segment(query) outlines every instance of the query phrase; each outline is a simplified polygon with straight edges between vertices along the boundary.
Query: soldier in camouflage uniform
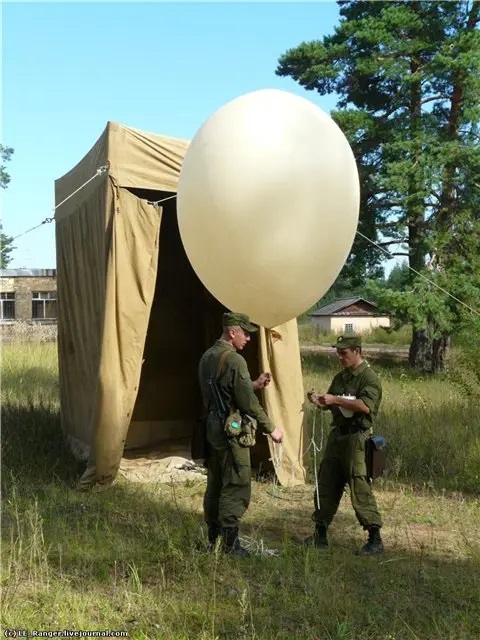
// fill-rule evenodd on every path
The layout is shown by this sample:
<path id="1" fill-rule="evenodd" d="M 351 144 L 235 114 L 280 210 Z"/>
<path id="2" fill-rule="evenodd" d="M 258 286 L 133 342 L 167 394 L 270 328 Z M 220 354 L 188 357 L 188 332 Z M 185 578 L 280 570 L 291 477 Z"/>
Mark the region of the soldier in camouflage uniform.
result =
<path id="1" fill-rule="evenodd" d="M 250 448 L 241 445 L 236 437 L 227 437 L 224 425 L 226 416 L 220 416 L 212 396 L 209 380 L 216 379 L 220 394 L 228 411 L 239 411 L 254 418 L 260 430 L 269 435 L 276 442 L 282 442 L 283 433 L 272 424 L 255 394 L 255 390 L 265 387 L 269 383 L 270 374 L 261 374 L 257 380 L 252 382 L 245 359 L 239 353 L 250 339 L 250 333 L 259 329 L 250 323 L 247 315 L 236 313 L 225 313 L 223 317 L 223 334 L 203 355 L 199 364 L 199 378 L 203 400 L 208 412 L 206 431 L 209 448 L 207 488 L 204 498 L 204 514 L 208 529 L 209 544 L 213 546 L 221 534 L 224 552 L 238 556 L 248 556 L 248 551 L 241 546 L 238 539 L 239 523 L 249 505 L 251 493 L 251 479 Z"/>
<path id="2" fill-rule="evenodd" d="M 310 401 L 317 406 L 331 411 L 333 420 L 331 430 L 317 477 L 317 486 L 314 497 L 315 510 L 312 517 L 315 523 L 315 534 L 305 540 L 303 544 L 312 544 L 318 548 L 328 548 L 327 530 L 338 508 L 346 483 L 349 485 L 352 505 L 359 523 L 368 533 L 368 540 L 359 553 L 365 555 L 381 553 L 384 549 L 380 534 L 382 520 L 367 477 L 365 450 L 366 439 L 371 432 L 374 417 L 377 415 L 382 396 L 381 384 L 377 376 L 362 357 L 361 348 L 362 344 L 359 336 L 349 334 L 338 338 L 334 346 L 337 350 L 337 355 L 344 369 L 335 376 L 326 394 L 322 396 L 312 391 L 307 394 Z M 342 396 L 354 396 L 353 400 Z"/>

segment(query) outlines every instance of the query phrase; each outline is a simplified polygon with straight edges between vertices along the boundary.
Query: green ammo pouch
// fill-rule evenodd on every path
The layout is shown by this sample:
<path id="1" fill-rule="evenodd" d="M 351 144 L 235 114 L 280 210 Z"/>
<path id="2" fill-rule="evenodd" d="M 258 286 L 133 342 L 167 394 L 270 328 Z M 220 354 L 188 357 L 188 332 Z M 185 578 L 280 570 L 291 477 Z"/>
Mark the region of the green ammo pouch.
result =
<path id="1" fill-rule="evenodd" d="M 226 435 L 231 438 L 234 437 L 238 438 L 239 444 L 245 447 L 253 447 L 256 442 L 256 437 L 257 421 L 247 414 L 241 414 L 238 412 L 231 412 L 227 418 L 224 426 Z"/>
<path id="2" fill-rule="evenodd" d="M 242 431 L 238 439 L 240 444 L 245 447 L 253 447 L 256 443 L 256 439 L 257 421 L 252 417 L 245 413 L 242 417 Z"/>
<path id="3" fill-rule="evenodd" d="M 241 414 L 237 412 L 233 412 L 228 415 L 225 422 L 224 429 L 225 427 L 225 432 L 228 437 L 237 437 L 241 435 L 242 429 L 242 418 Z"/>

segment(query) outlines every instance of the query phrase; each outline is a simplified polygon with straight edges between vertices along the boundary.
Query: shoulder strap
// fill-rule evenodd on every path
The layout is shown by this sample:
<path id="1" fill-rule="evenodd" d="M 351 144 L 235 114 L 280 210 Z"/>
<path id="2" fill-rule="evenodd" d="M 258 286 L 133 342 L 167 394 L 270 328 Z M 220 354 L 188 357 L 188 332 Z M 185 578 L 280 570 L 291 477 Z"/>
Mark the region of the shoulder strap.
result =
<path id="1" fill-rule="evenodd" d="M 218 380 L 222 373 L 227 358 L 230 352 L 231 351 L 225 350 L 221 355 L 219 359 L 219 361 L 216 375 L 216 379 Z"/>
<path id="2" fill-rule="evenodd" d="M 210 379 L 210 382 L 215 384 L 221 375 L 224 367 L 225 362 L 230 352 L 226 350 L 221 353 L 219 360 L 215 380 L 212 376 Z M 212 402 L 212 396 L 213 390 L 210 395 L 210 398 L 208 402 L 208 409 L 210 409 Z"/>

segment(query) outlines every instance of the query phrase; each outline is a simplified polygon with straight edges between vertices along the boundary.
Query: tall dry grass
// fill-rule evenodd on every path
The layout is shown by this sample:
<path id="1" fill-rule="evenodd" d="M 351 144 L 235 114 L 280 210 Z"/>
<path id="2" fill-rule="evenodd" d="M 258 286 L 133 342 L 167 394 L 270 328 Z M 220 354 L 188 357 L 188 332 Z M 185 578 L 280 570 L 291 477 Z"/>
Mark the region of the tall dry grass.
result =
<path id="1" fill-rule="evenodd" d="M 362 334 L 364 344 L 371 345 L 386 345 L 406 348 L 410 344 L 412 335 L 411 327 L 405 326 L 398 330 L 392 330 L 379 327 L 371 330 Z M 319 345 L 329 345 L 334 344 L 338 336 L 336 333 L 322 329 L 308 319 L 304 319 L 298 323 L 299 337 L 302 344 Z"/>
<path id="2" fill-rule="evenodd" d="M 461 493 L 461 489 L 476 490 L 475 446 L 478 442 L 478 418 L 473 417 L 474 400 L 463 401 L 452 378 L 429 379 L 412 375 L 401 360 L 379 359 L 372 362 L 384 382 L 385 397 L 377 429 L 389 438 L 389 476 L 375 487 L 377 498 L 385 519 L 384 536 L 387 552 L 383 558 L 360 558 L 353 553 L 365 539 L 345 496 L 330 532 L 331 550 L 325 554 L 295 546 L 293 539 L 311 532 L 312 486 L 286 488 L 264 481 L 254 482 L 252 503 L 243 522 L 242 534 L 281 551 L 279 558 L 255 556 L 245 562 L 198 550 L 204 531 L 201 514 L 204 483 L 177 485 L 133 485 L 121 480 L 107 492 L 84 494 L 73 489 L 81 469 L 64 446 L 58 412 L 58 376 L 55 344 L 6 344 L 2 354 L 2 629 L 81 629 L 128 633 L 132 639 L 289 640 L 398 640 L 407 638 L 427 640 L 469 640 L 480 637 L 479 544 L 480 507 L 477 499 Z M 310 353 L 303 356 L 305 387 L 324 388 L 337 368 L 334 358 Z M 313 414 L 309 411 L 306 424 L 312 429 Z M 316 417 L 317 443 L 322 425 Z"/>

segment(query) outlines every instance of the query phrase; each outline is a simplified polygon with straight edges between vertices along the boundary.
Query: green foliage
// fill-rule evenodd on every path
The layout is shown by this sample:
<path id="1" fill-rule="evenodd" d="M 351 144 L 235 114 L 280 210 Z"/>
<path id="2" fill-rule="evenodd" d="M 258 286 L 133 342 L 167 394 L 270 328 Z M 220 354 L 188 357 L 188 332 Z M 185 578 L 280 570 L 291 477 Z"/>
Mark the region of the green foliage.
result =
<path id="1" fill-rule="evenodd" d="M 11 158 L 14 152 L 14 149 L 0 144 L 0 158 L 1 162 L 0 167 L 0 188 L 6 188 L 10 181 L 10 176 L 6 169 L 6 164 Z"/>
<path id="2" fill-rule="evenodd" d="M 465 331 L 471 334 L 478 330 L 480 318 L 479 298 L 480 288 L 480 258 L 472 252 L 469 263 L 459 260 L 458 255 L 448 261 L 451 266 L 448 272 L 445 267 L 441 267 L 436 271 L 428 273 L 429 280 L 437 286 L 421 278 L 411 280 L 405 270 L 392 273 L 393 282 L 389 282 L 387 287 L 380 286 L 377 282 L 370 281 L 364 289 L 366 296 L 379 305 L 379 311 L 392 314 L 394 324 L 397 328 L 410 321 L 415 328 L 428 326 L 432 340 L 442 335 Z M 445 290 L 455 296 L 456 300 L 446 295 Z M 474 237 L 472 244 L 479 241 Z"/>
<path id="3" fill-rule="evenodd" d="M 411 276 L 410 272 L 406 263 L 402 263 L 402 265 L 396 265 L 391 271 L 386 282 L 386 286 L 394 291 L 400 291 L 405 290 L 408 286 L 410 282 Z"/>
<path id="4" fill-rule="evenodd" d="M 0 221 L 0 268 L 6 268 L 13 258 L 11 254 L 16 247 L 13 244 L 14 240 L 12 236 L 9 236 L 3 233 L 3 226 Z"/>
<path id="5" fill-rule="evenodd" d="M 480 192 L 478 180 L 480 173 L 480 33 L 477 28 L 480 12 L 480 3 L 468 1 L 454 2 L 356 2 L 348 0 L 339 2 L 341 19 L 333 34 L 320 41 L 305 42 L 285 53 L 279 60 L 277 75 L 291 77 L 308 90 L 339 95 L 338 108 L 332 115 L 347 136 L 358 164 L 362 189 L 359 231 L 398 255 L 406 255 L 410 267 L 435 279 L 441 286 L 469 304 L 480 297 L 480 286 L 472 271 L 478 273 Z M 401 277 L 401 290 L 411 290 L 410 296 L 374 291 L 395 315 L 412 323 L 416 331 L 427 328 L 430 336 L 449 333 L 464 321 L 464 309 L 445 295 L 425 287 L 419 277 L 410 272 L 408 287 Z M 345 273 L 360 269 L 357 280 L 372 279 L 369 270 L 379 263 L 382 253 L 357 236 Z"/>
<path id="6" fill-rule="evenodd" d="M 398 291 L 388 288 L 381 288 L 373 282 L 367 288 L 371 296 L 379 306 L 380 312 L 389 312 L 393 314 L 393 322 L 395 327 L 402 326 L 410 321 L 414 327 L 424 326 L 426 318 L 435 318 L 435 322 L 431 326 L 435 329 L 431 337 L 439 337 L 443 331 L 451 331 L 453 327 L 453 317 L 442 296 L 431 290 L 432 286 L 424 281 L 416 281 L 410 291 L 402 290 Z M 437 326 L 439 333 L 434 333 Z"/>
<path id="7" fill-rule="evenodd" d="M 470 403 L 480 404 L 480 360 L 478 356 L 480 352 L 480 320 L 469 330 L 465 330 L 454 336 L 453 341 L 455 349 L 451 364 L 449 370 L 449 378 L 454 386 L 458 389 L 459 395 Z M 480 469 L 480 463 L 477 468 Z"/>
<path id="8" fill-rule="evenodd" d="M 3 231 L 2 223 L 0 221 L 0 268 L 6 268 L 12 259 L 11 253 L 15 248 L 13 245 L 13 237 L 6 235 Z M 0 187 L 6 189 L 10 181 L 10 176 L 6 170 L 6 162 L 10 161 L 11 157 L 15 151 L 11 148 L 0 144 L 0 156 L 1 160 L 0 171 Z"/>

